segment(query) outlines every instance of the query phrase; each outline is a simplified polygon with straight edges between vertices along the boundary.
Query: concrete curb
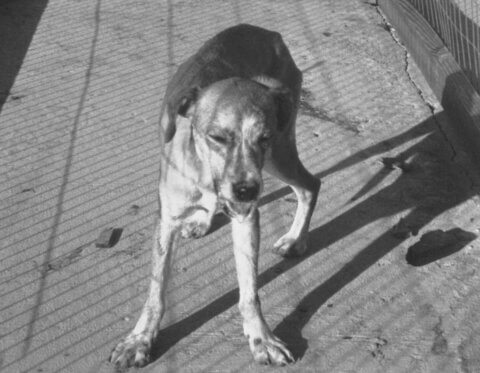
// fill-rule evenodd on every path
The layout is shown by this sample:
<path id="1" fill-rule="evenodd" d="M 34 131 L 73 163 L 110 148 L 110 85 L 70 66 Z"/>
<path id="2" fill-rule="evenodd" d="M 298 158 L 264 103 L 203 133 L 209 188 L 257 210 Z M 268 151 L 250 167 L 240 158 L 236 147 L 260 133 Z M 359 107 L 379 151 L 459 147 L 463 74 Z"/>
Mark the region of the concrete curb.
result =
<path id="1" fill-rule="evenodd" d="M 424 75 L 428 83 L 447 113 L 456 122 L 455 129 L 464 145 L 468 150 L 477 165 L 480 158 L 480 97 L 446 46 L 433 29 L 417 10 L 406 0 L 395 1 L 389 0 L 379 0 L 378 4 L 386 16 L 398 33 L 401 40 L 405 45 Z"/>

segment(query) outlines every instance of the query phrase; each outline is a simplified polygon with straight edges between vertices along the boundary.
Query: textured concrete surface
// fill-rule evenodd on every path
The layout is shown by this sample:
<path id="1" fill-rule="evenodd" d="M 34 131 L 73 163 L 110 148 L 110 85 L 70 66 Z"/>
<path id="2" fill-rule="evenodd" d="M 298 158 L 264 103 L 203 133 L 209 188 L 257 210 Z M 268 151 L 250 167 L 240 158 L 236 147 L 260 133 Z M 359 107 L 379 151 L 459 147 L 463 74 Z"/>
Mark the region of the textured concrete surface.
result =
<path id="1" fill-rule="evenodd" d="M 155 213 L 158 152 L 156 129 L 162 92 L 173 69 L 214 33 L 232 24 L 247 22 L 280 31 L 304 75 L 304 91 L 297 132 L 299 152 L 307 167 L 324 181 L 311 229 L 310 250 L 304 258 L 284 261 L 269 251 L 275 239 L 290 226 L 294 207 L 293 194 L 283 185 L 266 175 L 266 189 L 262 204 L 262 246 L 260 260 L 260 293 L 267 322 L 294 352 L 298 362 L 279 371 L 298 372 L 480 372 L 479 269 L 480 253 L 479 178 L 449 129 L 456 120 L 447 118 L 410 58 L 376 8 L 361 0 L 325 1 L 162 1 L 78 0 L 22 1 L 6 0 L 0 4 L 0 354 L 1 372 L 109 372 L 114 369 L 105 361 L 118 340 L 132 328 L 147 294 L 151 231 Z M 271 371 L 253 364 L 241 327 L 228 223 L 202 240 L 181 242 L 177 251 L 168 293 L 168 307 L 153 362 L 143 372 L 218 372 Z M 94 243 L 100 233 L 109 226 L 123 231 L 113 248 L 96 248 Z M 407 263 L 409 250 L 420 260 Z"/>

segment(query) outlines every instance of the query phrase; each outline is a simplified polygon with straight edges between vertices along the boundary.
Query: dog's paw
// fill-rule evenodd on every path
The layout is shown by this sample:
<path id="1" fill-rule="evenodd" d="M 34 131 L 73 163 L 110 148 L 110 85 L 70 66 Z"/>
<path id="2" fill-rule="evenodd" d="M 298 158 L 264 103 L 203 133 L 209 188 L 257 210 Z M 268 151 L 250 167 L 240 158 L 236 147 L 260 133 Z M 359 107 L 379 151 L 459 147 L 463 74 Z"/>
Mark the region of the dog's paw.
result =
<path id="1" fill-rule="evenodd" d="M 306 252 L 307 248 L 307 238 L 298 238 L 292 237 L 287 234 L 282 237 L 274 244 L 273 251 L 279 255 L 286 257 L 297 257 L 302 255 Z"/>
<path id="2" fill-rule="evenodd" d="M 188 222 L 183 225 L 181 229 L 181 236 L 184 238 L 194 238 L 196 239 L 205 236 L 209 229 L 209 226 L 206 224 L 195 222 Z"/>
<path id="3" fill-rule="evenodd" d="M 150 355 L 151 341 L 147 336 L 140 334 L 130 334 L 115 347 L 111 354 L 109 361 L 115 365 L 116 369 L 121 371 L 133 366 L 138 367 L 142 367 L 150 362 Z"/>
<path id="4" fill-rule="evenodd" d="M 268 336 L 262 337 L 249 338 L 250 349 L 251 349 L 255 362 L 264 365 L 270 365 L 283 366 L 294 362 L 294 357 L 282 341 L 272 334 L 270 332 Z"/>

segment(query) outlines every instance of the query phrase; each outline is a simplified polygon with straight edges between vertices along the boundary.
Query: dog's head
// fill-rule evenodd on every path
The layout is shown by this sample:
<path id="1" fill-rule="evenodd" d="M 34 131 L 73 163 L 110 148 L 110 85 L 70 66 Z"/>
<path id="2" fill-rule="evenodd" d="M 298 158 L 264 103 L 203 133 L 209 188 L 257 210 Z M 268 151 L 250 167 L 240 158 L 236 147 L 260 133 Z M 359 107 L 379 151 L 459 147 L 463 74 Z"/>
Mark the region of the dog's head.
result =
<path id="1" fill-rule="evenodd" d="M 263 187 L 261 171 L 266 157 L 270 151 L 272 144 L 284 129 L 292 112 L 292 101 L 290 92 L 277 81 L 269 78 L 258 78 L 253 80 L 236 78 L 232 78 L 217 82 L 202 90 L 194 89 L 186 95 L 177 113 L 191 119 L 192 132 L 197 152 L 203 163 L 207 164 L 220 200 L 229 215 L 240 219 L 249 215 L 254 209 Z"/>

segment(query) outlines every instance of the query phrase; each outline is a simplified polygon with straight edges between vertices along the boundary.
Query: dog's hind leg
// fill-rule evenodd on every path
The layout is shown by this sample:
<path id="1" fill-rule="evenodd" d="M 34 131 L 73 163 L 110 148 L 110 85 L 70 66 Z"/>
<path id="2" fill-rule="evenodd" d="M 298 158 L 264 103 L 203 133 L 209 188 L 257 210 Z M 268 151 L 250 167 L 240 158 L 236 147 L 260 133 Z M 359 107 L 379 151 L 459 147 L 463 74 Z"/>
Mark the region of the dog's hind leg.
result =
<path id="1" fill-rule="evenodd" d="M 303 254 L 307 248 L 307 236 L 311 218 L 315 207 L 321 183 L 319 179 L 315 177 L 306 170 L 299 158 L 295 143 L 291 137 L 283 140 L 272 149 L 272 156 L 265 165 L 265 169 L 271 174 L 288 184 L 294 191 L 298 200 L 298 204 L 293 223 L 289 231 L 278 240 L 274 245 L 274 251 L 283 256 L 298 256 Z"/>
<path id="2" fill-rule="evenodd" d="M 111 354 L 110 361 L 115 364 L 117 368 L 122 369 L 132 366 L 140 367 L 146 365 L 150 360 L 150 351 L 153 341 L 158 333 L 160 322 L 164 312 L 165 306 L 165 293 L 172 248 L 174 244 L 176 233 L 176 229 L 173 223 L 160 219 L 155 229 L 152 258 L 152 270 L 150 286 L 148 298 L 144 306 L 140 317 L 131 333 L 118 344 Z"/>
<path id="3" fill-rule="evenodd" d="M 243 324 L 244 332 L 249 341 L 249 345 L 255 361 L 262 364 L 284 365 L 294 360 L 292 355 L 283 342 L 278 339 L 270 330 L 263 317 L 257 291 L 257 272 L 258 252 L 260 235 L 259 232 L 259 215 L 258 210 L 254 210 L 249 217 L 242 221 L 232 219 L 232 232 L 234 251 L 239 287 L 239 309 L 243 318 Z"/>

